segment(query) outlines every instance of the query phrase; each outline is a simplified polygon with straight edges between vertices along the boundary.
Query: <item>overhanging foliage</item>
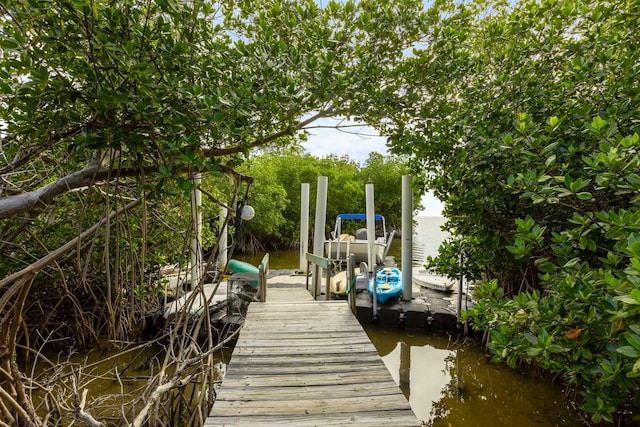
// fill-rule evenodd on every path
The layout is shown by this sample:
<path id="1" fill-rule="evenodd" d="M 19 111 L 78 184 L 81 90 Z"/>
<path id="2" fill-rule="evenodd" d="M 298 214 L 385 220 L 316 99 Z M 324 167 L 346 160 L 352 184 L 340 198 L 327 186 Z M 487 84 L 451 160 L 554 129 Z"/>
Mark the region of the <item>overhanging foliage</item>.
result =
<path id="1" fill-rule="evenodd" d="M 488 281 L 478 291 L 479 302 L 469 317 L 478 328 L 489 331 L 495 358 L 511 363 L 532 362 L 560 374 L 582 395 L 583 408 L 591 413 L 595 421 L 637 416 L 640 363 L 640 324 L 639 299 L 640 179 L 638 175 L 640 41 L 634 29 L 640 24 L 636 1 L 526 0 L 514 5 L 499 2 L 466 4 L 442 1 L 430 12 L 435 21 L 425 40 L 425 48 L 416 52 L 404 74 L 408 78 L 406 90 L 416 98 L 408 120 L 391 139 L 396 151 L 415 156 L 414 168 L 427 171 L 428 183 L 445 203 L 444 213 L 455 236 L 441 248 L 441 255 L 431 263 L 443 272 L 458 275 L 457 256 L 462 251 L 467 259 L 465 276 Z"/>

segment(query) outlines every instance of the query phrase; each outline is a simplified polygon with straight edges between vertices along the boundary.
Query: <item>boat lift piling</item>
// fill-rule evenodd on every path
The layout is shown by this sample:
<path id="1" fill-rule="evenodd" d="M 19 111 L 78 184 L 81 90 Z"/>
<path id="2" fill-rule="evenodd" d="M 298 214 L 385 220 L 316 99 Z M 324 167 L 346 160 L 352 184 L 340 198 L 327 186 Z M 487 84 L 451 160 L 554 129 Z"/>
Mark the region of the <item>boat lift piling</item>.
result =
<path id="1" fill-rule="evenodd" d="M 375 243 L 375 217 L 374 194 L 374 184 L 365 184 L 366 202 L 366 220 L 367 230 L 368 252 L 368 261 L 373 270 L 373 293 L 372 297 L 373 301 L 373 318 L 377 318 L 377 286 L 376 281 L 377 267 L 376 256 L 374 251 Z"/>
<path id="2" fill-rule="evenodd" d="M 376 256 L 374 251 L 375 243 L 375 217 L 374 194 L 374 184 L 365 184 L 366 202 L 366 215 L 368 258 L 369 265 L 372 266 L 376 264 Z"/>
<path id="3" fill-rule="evenodd" d="M 301 203 L 300 226 L 300 241 L 299 264 L 299 273 L 307 276 L 309 272 L 307 268 L 308 266 L 305 256 L 308 251 L 309 221 L 309 199 L 310 187 L 309 183 L 301 183 Z"/>
<path id="4" fill-rule="evenodd" d="M 317 180 L 316 209 L 314 229 L 313 254 L 319 257 L 323 257 L 324 243 L 325 234 L 324 234 L 326 219 L 327 191 L 328 183 L 328 177 L 324 176 L 319 176 Z M 316 266 L 313 270 L 313 297 L 316 298 L 320 292 L 320 288 L 319 284 L 320 280 L 320 269 Z M 330 293 L 330 289 L 326 289 L 326 293 Z"/>
<path id="5" fill-rule="evenodd" d="M 373 319 L 377 319 L 378 315 L 378 311 L 377 290 L 377 273 L 378 268 L 377 264 L 374 263 L 372 269 L 373 267 L 372 281 L 373 279 L 372 294 L 372 317 Z"/>
<path id="6" fill-rule="evenodd" d="M 411 187 L 412 177 L 409 175 L 402 175 L 402 219 L 402 245 L 401 249 L 402 259 L 401 263 L 402 265 L 402 299 L 405 301 L 412 301 L 412 241 L 413 231 L 412 227 L 413 223 L 413 192 Z"/>

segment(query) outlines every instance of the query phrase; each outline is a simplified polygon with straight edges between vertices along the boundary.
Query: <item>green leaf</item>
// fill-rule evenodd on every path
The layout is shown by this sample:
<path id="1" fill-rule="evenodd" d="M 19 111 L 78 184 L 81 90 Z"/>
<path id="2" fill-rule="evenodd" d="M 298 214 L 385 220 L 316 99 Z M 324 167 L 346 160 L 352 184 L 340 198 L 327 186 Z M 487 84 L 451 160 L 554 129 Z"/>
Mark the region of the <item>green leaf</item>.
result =
<path id="1" fill-rule="evenodd" d="M 629 296 L 626 295 L 616 296 L 615 299 L 616 301 L 620 301 L 626 304 L 633 305 L 639 305 L 639 303 L 633 298 Z"/>
<path id="2" fill-rule="evenodd" d="M 556 344 L 552 344 L 546 349 L 551 353 L 560 353 L 568 351 L 569 349 Z"/>
<path id="3" fill-rule="evenodd" d="M 538 337 L 530 333 L 525 333 L 525 339 L 535 346 L 538 345 L 539 342 Z"/>
<path id="4" fill-rule="evenodd" d="M 0 47 L 4 50 L 15 50 L 19 47 L 19 43 L 14 39 L 10 38 L 0 35 Z"/>
<path id="5" fill-rule="evenodd" d="M 79 9 L 81 9 L 86 6 L 90 6 L 91 5 L 91 1 L 89 0 L 73 0 L 72 2 L 75 7 Z"/>
<path id="6" fill-rule="evenodd" d="M 628 295 L 622 295 L 615 297 L 615 300 L 618 300 L 631 305 L 640 305 L 640 289 L 632 289 Z"/>
<path id="7" fill-rule="evenodd" d="M 633 346 L 636 350 L 640 351 L 640 337 L 639 335 L 627 332 L 624 336 L 627 342 Z"/>
<path id="8" fill-rule="evenodd" d="M 580 262 L 580 258 L 579 257 L 575 257 L 565 263 L 562 267 L 563 268 L 571 268 L 578 264 Z"/>
<path id="9" fill-rule="evenodd" d="M 616 350 L 617 352 L 631 358 L 639 358 L 640 356 L 640 351 L 636 350 L 634 347 L 630 346 L 621 346 L 623 347 L 618 347 Z"/>
<path id="10" fill-rule="evenodd" d="M 0 93 L 2 93 L 6 95 L 12 94 L 13 92 L 13 88 L 12 90 L 11 86 L 4 82 L 0 81 Z"/>
<path id="11" fill-rule="evenodd" d="M 604 128 L 607 124 L 608 123 L 599 116 L 595 116 L 592 121 L 591 125 L 593 128 L 594 129 L 599 131 L 600 130 Z"/>
<path id="12" fill-rule="evenodd" d="M 527 355 L 532 356 L 530 357 L 535 357 L 539 355 L 543 352 L 544 349 L 539 347 L 531 347 L 527 349 Z"/>

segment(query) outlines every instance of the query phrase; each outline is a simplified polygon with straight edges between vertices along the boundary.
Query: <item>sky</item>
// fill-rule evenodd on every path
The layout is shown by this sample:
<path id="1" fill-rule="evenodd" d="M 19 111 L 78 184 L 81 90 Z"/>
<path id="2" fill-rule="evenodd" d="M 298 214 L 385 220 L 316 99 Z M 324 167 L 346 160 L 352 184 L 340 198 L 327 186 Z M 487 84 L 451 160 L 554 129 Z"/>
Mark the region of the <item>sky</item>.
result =
<path id="1" fill-rule="evenodd" d="M 310 154 L 320 157 L 330 154 L 347 155 L 353 160 L 362 163 L 368 158 L 370 152 L 388 153 L 386 145 L 386 137 L 382 137 L 372 128 L 350 122 L 344 122 L 331 118 L 327 118 L 316 121 L 309 131 L 308 140 L 302 144 Z M 442 203 L 429 192 L 423 197 L 422 202 L 424 209 L 418 213 L 418 216 L 442 216 Z M 334 129 L 337 124 L 350 126 L 340 130 Z"/>

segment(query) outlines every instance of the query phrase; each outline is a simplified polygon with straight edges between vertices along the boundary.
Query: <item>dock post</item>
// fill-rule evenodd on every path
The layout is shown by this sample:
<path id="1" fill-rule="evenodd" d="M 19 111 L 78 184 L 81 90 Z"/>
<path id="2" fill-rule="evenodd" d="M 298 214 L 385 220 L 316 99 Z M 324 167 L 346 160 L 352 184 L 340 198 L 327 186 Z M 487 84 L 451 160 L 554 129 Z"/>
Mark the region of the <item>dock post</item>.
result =
<path id="1" fill-rule="evenodd" d="M 348 300 L 352 313 L 357 316 L 356 296 L 355 281 L 355 255 L 347 252 L 348 255 L 347 260 L 347 278 L 349 289 Z"/>
<path id="2" fill-rule="evenodd" d="M 331 288 L 331 269 L 332 268 L 328 267 L 325 272 L 326 276 L 325 285 L 325 300 L 330 300 Z"/>
<path id="3" fill-rule="evenodd" d="M 412 177 L 409 175 L 402 175 L 402 219 L 402 245 L 401 249 L 402 259 L 402 289 L 402 300 L 407 301 L 411 301 L 412 297 L 412 239 L 413 231 L 412 227 L 413 223 L 413 192 L 411 187 Z"/>
<path id="4" fill-rule="evenodd" d="M 301 183 L 301 209 L 300 216 L 301 220 L 300 225 L 300 242 L 299 267 L 301 272 L 308 275 L 308 264 L 305 257 L 308 251 L 309 231 L 309 191 L 310 187 L 309 183 Z"/>
<path id="5" fill-rule="evenodd" d="M 366 215 L 368 258 L 369 265 L 372 266 L 377 263 L 377 259 L 375 245 L 375 217 L 374 194 L 374 184 L 365 184 L 366 202 Z"/>
<path id="6" fill-rule="evenodd" d="M 317 180 L 316 207 L 314 230 L 313 254 L 322 257 L 323 255 L 325 235 L 326 211 L 327 197 L 328 177 L 324 176 L 319 176 Z M 314 298 L 316 298 L 320 288 L 320 270 L 316 267 L 313 271 Z"/>
<path id="7" fill-rule="evenodd" d="M 228 246 L 227 232 L 228 234 L 226 220 L 228 213 L 228 209 L 223 206 L 220 210 L 219 218 L 220 226 L 220 231 L 218 249 L 218 270 L 223 272 L 226 267 L 228 259 L 228 251 L 227 244 Z"/>
<path id="8" fill-rule="evenodd" d="M 377 264 L 373 264 L 373 274 L 372 278 L 373 284 L 372 289 L 373 287 L 372 300 L 372 318 L 375 319 L 377 318 L 378 307 L 377 294 Z"/>

